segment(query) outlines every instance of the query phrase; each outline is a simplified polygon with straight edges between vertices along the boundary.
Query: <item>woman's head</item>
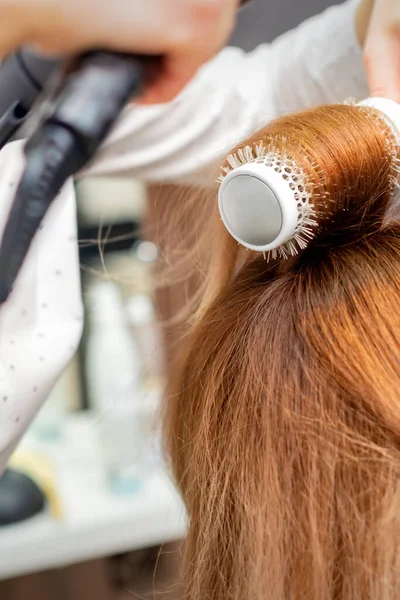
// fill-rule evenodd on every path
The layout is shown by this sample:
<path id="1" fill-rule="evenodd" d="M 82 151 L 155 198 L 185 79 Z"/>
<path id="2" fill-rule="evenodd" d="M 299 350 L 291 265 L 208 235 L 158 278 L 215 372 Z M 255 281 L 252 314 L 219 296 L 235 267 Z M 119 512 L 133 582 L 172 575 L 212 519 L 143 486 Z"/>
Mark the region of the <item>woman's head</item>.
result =
<path id="1" fill-rule="evenodd" d="M 171 383 L 166 416 L 166 435 L 175 475 L 188 509 L 190 521 L 186 552 L 187 599 L 196 600 L 392 600 L 399 597 L 400 578 L 400 227 L 395 223 L 385 223 L 385 215 L 392 198 L 397 167 L 394 134 L 376 112 L 349 106 L 324 107 L 275 121 L 245 143 L 260 143 L 282 151 L 301 166 L 309 181 L 318 222 L 317 234 L 306 249 L 293 258 L 267 262 L 261 254 L 242 251 L 224 230 L 215 213 L 216 243 L 210 254 L 207 272 L 210 280 L 199 315 L 185 343 L 182 361 Z"/>

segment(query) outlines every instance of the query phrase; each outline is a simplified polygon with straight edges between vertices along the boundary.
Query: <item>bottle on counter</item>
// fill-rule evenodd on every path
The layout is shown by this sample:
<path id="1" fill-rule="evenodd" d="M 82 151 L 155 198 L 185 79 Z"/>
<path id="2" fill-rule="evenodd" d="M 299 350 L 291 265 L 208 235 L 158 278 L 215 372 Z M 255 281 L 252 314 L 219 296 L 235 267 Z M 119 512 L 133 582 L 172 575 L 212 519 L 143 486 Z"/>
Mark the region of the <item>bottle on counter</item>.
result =
<path id="1" fill-rule="evenodd" d="M 130 297 L 126 303 L 126 309 L 127 319 L 138 348 L 142 365 L 142 380 L 146 389 L 157 387 L 159 390 L 162 386 L 164 374 L 164 348 L 162 332 L 157 319 L 153 302 L 150 296 L 145 294 L 135 294 Z"/>
<path id="2" fill-rule="evenodd" d="M 138 347 L 126 321 L 126 316 L 117 286 L 111 282 L 101 282 L 93 284 L 88 294 L 90 331 L 86 347 L 86 372 L 89 401 L 98 418 L 101 449 L 105 464 L 108 482 L 114 492 L 134 492 L 140 488 L 153 471 L 153 459 L 151 434 L 149 430 L 149 404 L 146 400 L 142 382 L 143 367 Z"/>

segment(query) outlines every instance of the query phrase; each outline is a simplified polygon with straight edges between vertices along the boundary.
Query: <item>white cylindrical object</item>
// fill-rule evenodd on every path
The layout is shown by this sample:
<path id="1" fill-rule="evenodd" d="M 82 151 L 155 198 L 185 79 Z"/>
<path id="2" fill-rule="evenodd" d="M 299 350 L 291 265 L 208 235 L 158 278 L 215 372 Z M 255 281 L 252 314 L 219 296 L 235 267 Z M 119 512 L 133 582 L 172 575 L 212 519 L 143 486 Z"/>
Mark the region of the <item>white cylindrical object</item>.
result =
<path id="1" fill-rule="evenodd" d="M 112 282 L 103 282 L 93 285 L 89 293 L 90 317 L 90 333 L 88 341 L 86 361 L 89 391 L 93 407 L 102 411 L 122 411 L 131 409 L 131 401 L 126 401 L 126 394 L 130 394 L 140 388 L 141 365 L 139 353 L 134 340 L 130 334 L 127 325 L 120 296 L 117 287 Z"/>
<path id="2" fill-rule="evenodd" d="M 162 332 L 158 322 L 152 300 L 149 295 L 141 294 L 134 294 L 128 301 L 126 305 L 127 318 L 132 330 L 132 333 L 138 346 L 143 367 L 143 383 L 161 382 L 164 371 L 164 357 L 163 353 L 164 347 Z"/>
<path id="3" fill-rule="evenodd" d="M 89 293 L 90 301 L 90 331 L 86 351 L 86 369 L 90 402 L 97 416 L 101 445 L 109 483 L 113 490 L 119 492 L 135 492 L 151 474 L 153 467 L 153 459 L 151 453 L 152 440 L 149 431 L 149 406 L 142 387 L 141 378 L 142 367 L 139 352 L 134 339 L 130 333 L 120 296 L 117 287 L 112 282 L 103 282 L 93 286 Z"/>
<path id="4" fill-rule="evenodd" d="M 298 209 L 294 191 L 290 188 L 289 181 L 283 175 L 261 161 L 247 163 L 234 169 L 224 177 L 219 190 L 219 209 L 223 223 L 231 235 L 242 245 L 252 250 L 261 251 L 270 251 L 280 246 L 289 240 L 295 233 L 298 217 Z"/>

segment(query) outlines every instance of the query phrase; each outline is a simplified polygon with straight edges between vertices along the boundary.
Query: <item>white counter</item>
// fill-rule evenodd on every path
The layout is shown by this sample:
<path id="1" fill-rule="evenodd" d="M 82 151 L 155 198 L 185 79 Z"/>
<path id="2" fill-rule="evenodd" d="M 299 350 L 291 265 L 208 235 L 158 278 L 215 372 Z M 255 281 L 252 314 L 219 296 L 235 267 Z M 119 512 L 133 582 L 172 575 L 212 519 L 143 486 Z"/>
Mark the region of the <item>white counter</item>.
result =
<path id="1" fill-rule="evenodd" d="M 56 467 L 57 475 L 57 484 L 64 511 L 64 521 L 55 521 L 50 515 L 46 514 L 17 525 L 0 528 L 0 580 L 6 578 L 70 564 L 126 551 L 138 549 L 183 538 L 186 530 L 185 510 L 175 488 L 164 473 L 158 473 L 136 494 L 120 497 L 114 495 L 107 489 L 99 456 L 95 426 L 88 416 L 82 415 L 70 418 L 62 444 L 47 444 L 44 448 Z M 28 436 L 25 446 L 32 444 Z"/>

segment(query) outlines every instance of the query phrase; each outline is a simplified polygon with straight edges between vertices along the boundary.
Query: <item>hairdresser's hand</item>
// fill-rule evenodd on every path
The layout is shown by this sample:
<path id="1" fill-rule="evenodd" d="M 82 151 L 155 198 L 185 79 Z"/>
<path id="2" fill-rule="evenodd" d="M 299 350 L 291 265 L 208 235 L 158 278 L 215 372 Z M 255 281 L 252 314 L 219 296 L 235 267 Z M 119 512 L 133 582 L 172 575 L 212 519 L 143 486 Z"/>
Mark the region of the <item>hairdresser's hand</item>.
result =
<path id="1" fill-rule="evenodd" d="M 199 67 L 213 56 L 224 44 L 232 31 L 239 0 L 0 0 L 0 58 L 22 45 L 32 44 L 46 53 L 61 55 L 97 47 L 136 53 L 161 54 L 166 56 L 163 72 L 146 95 L 145 102 L 164 102 L 173 98 L 193 76 Z"/>
<path id="2" fill-rule="evenodd" d="M 360 40 L 364 45 L 364 52 L 365 64 L 370 87 L 371 95 L 387 97 L 400 102 L 400 0 L 361 0 L 358 16 L 358 28 Z"/>

